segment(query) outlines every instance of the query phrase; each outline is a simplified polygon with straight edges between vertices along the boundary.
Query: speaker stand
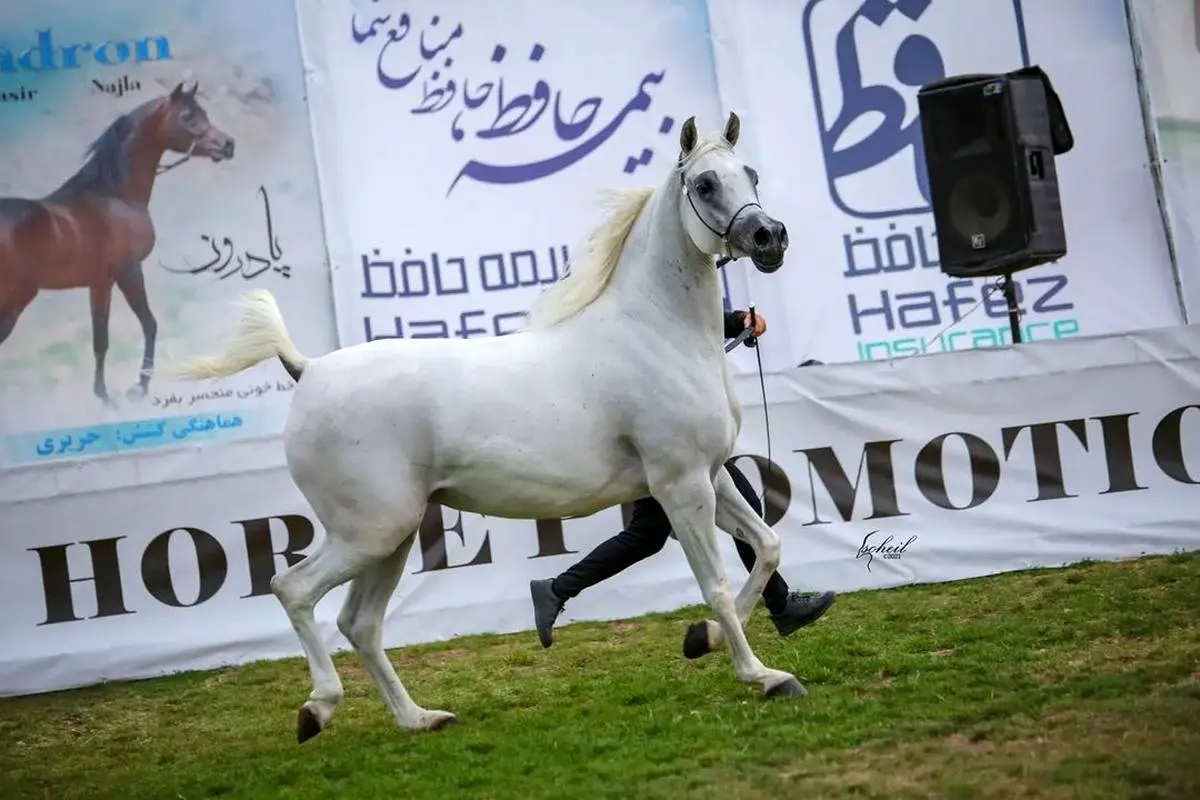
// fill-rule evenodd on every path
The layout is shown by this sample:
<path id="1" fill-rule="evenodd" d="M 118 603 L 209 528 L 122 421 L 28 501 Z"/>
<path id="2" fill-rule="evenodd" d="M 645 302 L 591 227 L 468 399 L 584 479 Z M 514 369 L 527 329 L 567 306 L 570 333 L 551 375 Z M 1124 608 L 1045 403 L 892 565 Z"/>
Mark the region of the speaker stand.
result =
<path id="1" fill-rule="evenodd" d="M 1011 273 L 1004 273 L 1001 287 L 1003 295 L 1006 301 L 1009 321 L 1013 344 L 1018 344 L 1022 342 L 1020 319 L 1020 312 L 1016 297 L 1013 280 Z"/>

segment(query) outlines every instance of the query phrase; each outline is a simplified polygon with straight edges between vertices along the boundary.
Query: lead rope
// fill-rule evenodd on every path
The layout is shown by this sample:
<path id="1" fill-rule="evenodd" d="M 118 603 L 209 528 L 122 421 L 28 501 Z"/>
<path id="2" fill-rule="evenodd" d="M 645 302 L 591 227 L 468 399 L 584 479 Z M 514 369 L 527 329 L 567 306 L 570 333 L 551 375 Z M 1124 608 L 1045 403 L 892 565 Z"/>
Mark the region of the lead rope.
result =
<path id="1" fill-rule="evenodd" d="M 191 159 L 196 145 L 194 140 L 189 148 L 183 156 L 177 160 L 165 166 L 158 165 L 156 172 L 157 176 L 163 174 L 181 165 Z"/>
<path id="2" fill-rule="evenodd" d="M 753 333 L 757 321 L 755 306 L 752 301 L 748 305 L 749 325 L 724 347 L 727 354 L 739 345 L 744 343 L 755 350 L 756 359 L 764 419 L 764 425 L 767 449 L 768 469 L 773 475 L 775 467 L 772 456 L 772 443 L 769 413 L 765 388 L 765 379 L 761 355 L 761 349 L 757 347 L 757 339 Z M 760 498 L 764 514 L 766 509 L 766 502 L 767 482 L 763 480 L 763 492 Z M 715 264 L 719 269 L 734 259 L 729 257 L 720 257 Z"/>

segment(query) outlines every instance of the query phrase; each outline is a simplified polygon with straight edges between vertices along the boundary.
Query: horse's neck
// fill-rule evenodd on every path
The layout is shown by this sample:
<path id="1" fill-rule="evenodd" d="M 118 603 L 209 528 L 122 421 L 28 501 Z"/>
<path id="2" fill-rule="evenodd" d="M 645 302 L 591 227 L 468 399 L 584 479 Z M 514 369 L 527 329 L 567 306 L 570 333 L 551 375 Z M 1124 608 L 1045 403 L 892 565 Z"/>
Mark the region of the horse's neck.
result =
<path id="1" fill-rule="evenodd" d="M 130 149 L 129 180 L 118 193 L 122 200 L 135 205 L 148 206 L 165 148 L 158 130 L 157 115 L 151 115 L 133 135 L 134 140 Z"/>
<path id="2" fill-rule="evenodd" d="M 651 323 L 656 336 L 674 339 L 698 340 L 721 347 L 723 322 L 719 280 L 712 259 L 696 248 L 682 227 L 680 209 L 681 194 L 676 181 L 668 180 L 650 199 L 627 240 L 612 286 L 612 302 L 628 315 Z"/>

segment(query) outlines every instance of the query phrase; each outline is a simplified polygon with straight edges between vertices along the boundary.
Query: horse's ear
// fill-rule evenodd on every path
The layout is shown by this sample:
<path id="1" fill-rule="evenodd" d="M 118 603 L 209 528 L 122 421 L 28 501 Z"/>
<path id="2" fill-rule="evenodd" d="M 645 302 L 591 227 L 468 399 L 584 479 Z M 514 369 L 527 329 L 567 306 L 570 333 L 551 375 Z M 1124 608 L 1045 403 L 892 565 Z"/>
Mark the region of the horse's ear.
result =
<path id="1" fill-rule="evenodd" d="M 182 82 L 175 86 L 170 95 L 170 99 L 173 101 L 177 101 L 183 96 L 184 92 L 184 87 Z"/>
<path id="2" fill-rule="evenodd" d="M 694 116 L 687 118 L 681 129 L 680 138 L 681 157 L 685 157 L 690 153 L 697 143 L 698 135 Z"/>
<path id="3" fill-rule="evenodd" d="M 188 97 L 194 97 L 198 89 L 198 81 L 193 80 L 193 84 L 191 89 L 187 91 Z"/>
<path id="4" fill-rule="evenodd" d="M 732 147 L 736 145 L 740 134 L 740 120 L 737 114 L 731 111 L 729 115 L 723 135 L 725 139 Z"/>

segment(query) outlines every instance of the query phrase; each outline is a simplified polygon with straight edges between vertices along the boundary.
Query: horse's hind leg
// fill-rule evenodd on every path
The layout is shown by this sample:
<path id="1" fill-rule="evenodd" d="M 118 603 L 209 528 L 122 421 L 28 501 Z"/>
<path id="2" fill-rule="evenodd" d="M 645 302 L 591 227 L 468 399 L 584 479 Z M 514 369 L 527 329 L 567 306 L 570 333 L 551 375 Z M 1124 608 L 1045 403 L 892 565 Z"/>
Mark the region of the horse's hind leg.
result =
<path id="1" fill-rule="evenodd" d="M 316 603 L 332 589 L 357 575 L 376 558 L 372 555 L 356 551 L 343 541 L 328 535 L 309 556 L 271 579 L 271 589 L 286 611 L 308 661 L 313 687 L 308 699 L 299 712 L 298 741 L 303 742 L 320 732 L 328 723 L 343 696 L 343 688 L 330 655 L 317 629 L 313 612 Z"/>
<path id="2" fill-rule="evenodd" d="M 416 535 L 414 531 L 390 556 L 370 566 L 354 579 L 337 620 L 339 629 L 361 656 L 366 670 L 377 686 L 385 702 L 400 727 L 411 730 L 438 730 L 457 721 L 455 715 L 446 711 L 424 709 L 414 702 L 396 673 L 382 646 L 382 634 L 385 611 L 402 575 Z"/>
<path id="3" fill-rule="evenodd" d="M 114 405 L 107 392 L 104 375 L 104 364 L 109 342 L 109 319 L 112 289 L 111 284 L 103 284 L 90 287 L 90 298 L 95 366 L 93 392 L 108 407 Z"/>
<path id="4" fill-rule="evenodd" d="M 115 282 L 141 325 L 144 338 L 144 351 L 138 383 L 127 391 L 127 397 L 134 401 L 141 400 L 147 393 L 154 365 L 157 327 L 157 321 L 149 306 L 141 263 L 135 261 L 118 274 Z"/>

